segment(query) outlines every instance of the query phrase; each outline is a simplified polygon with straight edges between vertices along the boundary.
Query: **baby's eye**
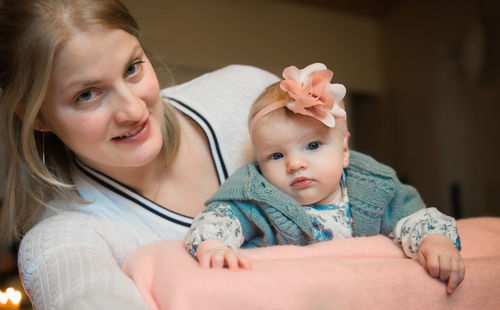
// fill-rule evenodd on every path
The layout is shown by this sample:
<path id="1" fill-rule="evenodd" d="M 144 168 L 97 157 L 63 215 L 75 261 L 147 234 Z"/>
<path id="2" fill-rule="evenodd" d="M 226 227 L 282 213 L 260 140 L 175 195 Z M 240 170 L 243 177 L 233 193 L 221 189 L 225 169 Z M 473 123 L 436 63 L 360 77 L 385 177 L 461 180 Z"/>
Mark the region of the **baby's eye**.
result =
<path id="1" fill-rule="evenodd" d="M 274 160 L 278 160 L 282 158 L 283 158 L 283 154 L 281 153 L 273 153 L 271 156 L 272 159 Z"/>
<path id="2" fill-rule="evenodd" d="M 315 150 L 319 148 L 320 144 L 317 142 L 312 142 L 308 144 L 306 148 L 308 150 Z"/>

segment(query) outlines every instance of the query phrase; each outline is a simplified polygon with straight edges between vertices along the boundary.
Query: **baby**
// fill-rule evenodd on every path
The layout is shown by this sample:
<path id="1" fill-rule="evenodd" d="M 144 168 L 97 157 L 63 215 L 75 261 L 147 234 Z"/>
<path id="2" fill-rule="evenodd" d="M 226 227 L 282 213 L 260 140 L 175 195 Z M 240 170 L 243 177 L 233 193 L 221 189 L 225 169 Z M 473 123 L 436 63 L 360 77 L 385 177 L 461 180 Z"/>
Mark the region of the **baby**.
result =
<path id="1" fill-rule="evenodd" d="M 346 113 L 340 104 L 347 90 L 340 84 L 330 84 L 333 73 L 322 64 L 317 63 L 300 70 L 292 65 L 283 71 L 284 80 L 269 87 L 253 104 L 249 117 L 249 129 L 257 161 L 241 168 L 233 174 L 207 202 L 207 209 L 195 217 L 185 239 L 187 249 L 204 267 L 238 269 L 251 269 L 251 260 L 236 250 L 242 247 L 258 247 L 286 244 L 306 245 L 320 241 L 381 234 L 387 235 L 401 244 L 406 255 L 419 261 L 432 276 L 448 282 L 447 290 L 450 294 L 463 280 L 465 269 L 460 253 L 460 241 L 454 219 L 441 213 L 435 208 L 427 208 L 414 188 L 400 183 L 392 169 L 377 162 L 371 157 L 349 150 L 348 145 L 349 134 L 346 123 Z"/>

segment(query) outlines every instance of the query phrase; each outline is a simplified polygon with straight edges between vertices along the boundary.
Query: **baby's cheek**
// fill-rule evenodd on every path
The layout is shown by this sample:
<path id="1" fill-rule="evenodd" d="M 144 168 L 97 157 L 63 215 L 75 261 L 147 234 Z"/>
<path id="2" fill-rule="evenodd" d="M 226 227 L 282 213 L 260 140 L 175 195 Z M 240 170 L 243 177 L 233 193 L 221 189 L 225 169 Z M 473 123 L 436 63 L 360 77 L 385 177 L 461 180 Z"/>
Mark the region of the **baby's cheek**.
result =
<path id="1" fill-rule="evenodd" d="M 278 165 L 264 165 L 259 167 L 263 176 L 267 181 L 275 186 L 282 191 L 287 192 L 287 188 L 288 183 L 286 181 L 286 176 L 283 175 L 283 173 L 280 173 Z"/>

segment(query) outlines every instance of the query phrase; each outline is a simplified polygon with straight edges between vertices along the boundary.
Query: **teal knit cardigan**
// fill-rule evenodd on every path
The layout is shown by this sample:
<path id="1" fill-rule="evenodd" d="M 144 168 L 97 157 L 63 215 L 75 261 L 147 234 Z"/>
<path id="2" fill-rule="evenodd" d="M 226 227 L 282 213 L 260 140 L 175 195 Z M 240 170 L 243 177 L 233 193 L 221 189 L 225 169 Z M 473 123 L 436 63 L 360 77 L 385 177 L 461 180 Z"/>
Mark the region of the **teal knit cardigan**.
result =
<path id="1" fill-rule="evenodd" d="M 244 247 L 258 247 L 282 244 L 298 244 L 302 245 L 314 242 L 314 230 L 309 216 L 302 207 L 293 198 L 279 190 L 265 179 L 260 173 L 255 162 L 239 168 L 219 189 L 206 203 L 206 212 L 222 203 L 230 205 L 240 222 L 245 239 Z M 415 188 L 401 183 L 398 179 L 393 169 L 376 161 L 372 157 L 350 150 L 350 165 L 345 169 L 347 191 L 350 202 L 354 236 L 364 236 L 380 234 L 389 235 L 399 220 L 425 207 L 423 202 Z"/>

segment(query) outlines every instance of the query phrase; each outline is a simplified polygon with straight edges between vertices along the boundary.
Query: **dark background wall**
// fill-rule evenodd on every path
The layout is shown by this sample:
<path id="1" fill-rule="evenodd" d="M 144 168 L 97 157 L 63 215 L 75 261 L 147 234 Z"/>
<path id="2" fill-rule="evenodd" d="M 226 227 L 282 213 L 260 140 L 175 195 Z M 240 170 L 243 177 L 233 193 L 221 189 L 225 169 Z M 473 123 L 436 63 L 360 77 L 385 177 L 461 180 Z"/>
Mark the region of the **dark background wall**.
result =
<path id="1" fill-rule="evenodd" d="M 351 147 L 370 154 L 395 168 L 401 179 L 417 187 L 428 204 L 457 217 L 492 215 L 500 216 L 500 123 L 500 6 L 497 0 L 441 0 L 407 1 L 385 0 L 182 0 L 124 0 L 126 4 L 137 18 L 144 32 L 144 42 L 149 51 L 169 68 L 170 75 L 164 75 L 164 86 L 182 82 L 229 64 L 237 63 L 258 66 L 279 75 L 283 68 L 292 64 L 302 67 L 313 62 L 323 62 L 334 71 L 334 81 L 345 84 L 348 90 L 346 102 L 352 134 Z M 0 198 L 4 186 L 0 177 Z"/>
<path id="2" fill-rule="evenodd" d="M 394 167 L 402 179 L 418 188 L 427 203 L 457 217 L 500 215 L 500 145 L 499 141 L 500 91 L 500 9 L 497 1 L 450 0 L 422 1 L 309 1 L 261 0 L 247 1 L 225 0 L 148 1 L 126 0 L 125 2 L 135 14 L 145 33 L 144 42 L 149 49 L 163 60 L 170 69 L 175 82 L 182 82 L 203 73 L 234 63 L 254 65 L 279 74 L 284 67 L 292 64 L 302 67 L 313 62 L 323 62 L 335 72 L 334 81 L 345 84 L 348 89 L 347 107 L 352 134 L 351 147 L 368 153 Z"/>

